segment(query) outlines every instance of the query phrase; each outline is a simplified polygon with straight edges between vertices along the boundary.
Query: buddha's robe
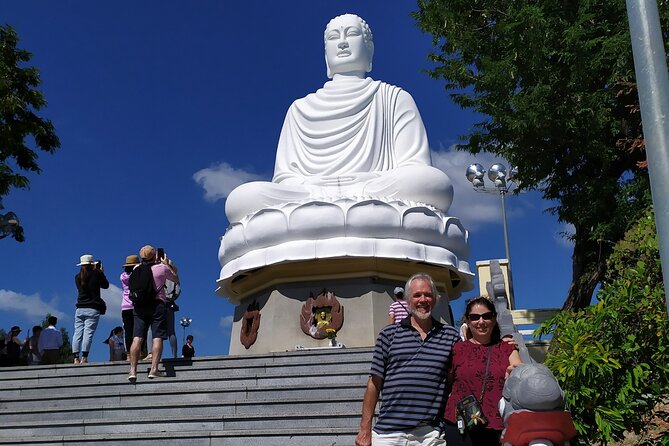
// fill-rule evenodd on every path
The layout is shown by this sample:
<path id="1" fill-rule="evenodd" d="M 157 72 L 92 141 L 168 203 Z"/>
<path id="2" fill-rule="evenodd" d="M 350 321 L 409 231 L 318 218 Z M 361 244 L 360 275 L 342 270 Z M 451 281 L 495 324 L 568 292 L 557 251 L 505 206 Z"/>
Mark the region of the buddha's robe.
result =
<path id="1" fill-rule="evenodd" d="M 241 185 L 232 192 L 226 201 L 226 213 L 229 221 L 234 222 L 253 212 L 283 203 L 323 200 L 375 198 L 386 201 L 399 200 L 430 205 L 445 212 L 452 201 L 452 186 L 446 174 L 431 166 L 430 152 L 424 127 L 415 103 L 408 93 L 398 87 L 368 78 L 337 77 L 316 92 L 294 102 L 287 112 L 278 145 L 273 182 L 252 182 Z"/>

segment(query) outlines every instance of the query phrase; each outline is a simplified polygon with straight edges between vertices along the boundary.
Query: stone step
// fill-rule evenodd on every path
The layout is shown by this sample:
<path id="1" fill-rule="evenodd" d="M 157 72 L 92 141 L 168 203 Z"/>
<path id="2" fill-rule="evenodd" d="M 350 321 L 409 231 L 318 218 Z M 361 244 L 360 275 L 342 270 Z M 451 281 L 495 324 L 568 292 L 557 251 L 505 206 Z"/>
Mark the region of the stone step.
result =
<path id="1" fill-rule="evenodd" d="M 200 363 L 196 366 L 181 366 L 168 362 L 163 362 L 160 367 L 166 370 L 168 374 L 175 375 L 186 372 L 193 377 L 207 375 L 226 376 L 233 375 L 237 376 L 252 375 L 259 373 L 280 370 L 284 373 L 305 374 L 320 371 L 324 373 L 332 373 L 341 370 L 368 370 L 371 359 L 362 358 L 355 361 L 336 361 L 316 364 L 307 362 L 294 364 L 277 363 L 241 364 L 237 367 L 233 367 L 228 364 L 224 366 L 216 363 Z M 11 375 L 3 373 L 0 377 L 0 383 L 10 386 L 17 382 L 22 385 L 61 380 L 69 378 L 84 379 L 96 378 L 120 374 L 127 374 L 129 370 L 129 364 L 105 363 L 105 367 L 73 366 L 62 366 L 57 369 L 40 369 L 47 366 L 34 366 L 40 370 L 28 369 L 19 374 L 15 370 Z M 147 373 L 151 366 L 147 363 L 139 363 L 138 372 Z"/>
<path id="2" fill-rule="evenodd" d="M 369 371 L 368 365 L 357 366 L 349 364 L 338 364 L 325 369 L 321 369 L 314 367 L 284 367 L 249 369 L 234 369 L 230 370 L 218 369 L 200 369 L 174 372 L 164 368 L 166 379 L 161 379 L 152 380 L 148 379 L 149 367 L 137 369 L 137 383 L 143 383 L 147 382 L 151 383 L 174 379 L 186 379 L 190 381 L 224 380 L 235 381 L 254 379 L 261 377 L 298 378 L 304 377 L 314 379 L 340 374 L 365 373 Z M 113 371 L 109 370 L 103 373 L 74 376 L 63 376 L 45 377 L 34 379 L 26 379 L 20 382 L 2 383 L 7 388 L 18 389 L 27 388 L 38 389 L 47 387 L 52 388 L 67 386 L 88 386 L 106 383 L 127 382 L 128 369 L 117 369 Z"/>
<path id="3" fill-rule="evenodd" d="M 373 352 L 369 349 L 331 349 L 230 357 L 207 357 L 190 360 L 165 359 L 162 364 L 169 376 L 152 380 L 147 377 L 149 362 L 140 362 L 136 384 L 127 382 L 128 363 L 96 363 L 83 366 L 65 365 L 3 368 L 0 372 L 0 444 L 41 445 L 91 444 L 100 445 L 257 445 L 353 445 L 360 418 L 361 406 Z"/>
<path id="4" fill-rule="evenodd" d="M 199 357 L 192 360 L 176 359 L 163 359 L 162 363 L 164 367 L 175 370 L 214 369 L 222 370 L 227 369 L 247 369 L 261 367 L 277 367 L 281 366 L 294 367 L 327 367 L 331 365 L 352 364 L 369 364 L 371 360 L 372 349 L 335 349 L 325 352 L 321 350 L 317 350 L 310 353 L 304 351 L 245 356 L 213 357 Z M 45 379 L 68 376 L 98 375 L 108 373 L 116 373 L 118 369 L 128 370 L 128 362 L 102 362 L 100 363 L 91 363 L 81 366 L 76 366 L 72 364 L 65 364 L 42 366 L 34 366 L 4 367 L 0 376 L 0 383 L 30 379 L 41 378 Z M 139 366 L 148 369 L 150 363 L 146 361 L 140 361 Z"/>
<path id="5" fill-rule="evenodd" d="M 89 379 L 82 378 L 76 381 L 62 382 L 57 385 L 39 384 L 28 388 L 8 389 L 2 392 L 3 399 L 8 398 L 31 397 L 43 395 L 48 392 L 55 397 L 67 398 L 90 395 L 106 395 L 113 392 L 122 393 L 131 393 L 147 387 L 156 392 L 179 389 L 184 390 L 210 389 L 214 390 L 226 386 L 237 388 L 243 387 L 254 388 L 260 386 L 319 386 L 331 384 L 355 384 L 364 385 L 367 381 L 367 376 L 354 372 L 340 372 L 333 375 L 309 375 L 299 376 L 291 374 L 286 375 L 279 373 L 272 374 L 268 373 L 239 378 L 225 378 L 187 379 L 187 374 L 182 378 L 161 378 L 150 380 L 144 376 L 138 375 L 137 384 L 131 384 L 126 380 L 126 374 L 112 378 L 104 377 Z"/>
<path id="6" fill-rule="evenodd" d="M 81 404 L 107 406 L 122 404 L 132 404 L 138 401 L 148 406 L 163 404 L 167 401 L 178 401 L 184 403 L 206 402 L 255 401 L 264 401 L 270 396 L 275 399 L 292 400 L 326 400 L 333 395 L 341 398 L 360 399 L 364 391 L 366 381 L 334 385 L 330 384 L 323 386 L 294 386 L 289 388 L 284 386 L 269 386 L 222 388 L 218 386 L 209 388 L 201 387 L 185 391 L 180 382 L 176 389 L 167 389 L 159 392 L 147 386 L 128 394 L 113 391 L 107 394 L 89 394 L 76 396 L 76 401 Z M 38 395 L 9 398 L 3 397 L 0 401 L 0 412 L 8 409 L 12 411 L 33 410 L 38 407 L 45 408 L 73 407 L 72 400 L 54 396 L 46 391 Z"/>
<path id="7" fill-rule="evenodd" d="M 161 433 L 165 432 L 176 433 L 186 431 L 244 431 L 273 430 L 290 428 L 299 430 L 341 428 L 352 432 L 359 421 L 359 413 L 341 414 L 329 410 L 328 403 L 324 402 L 323 409 L 308 417 L 301 414 L 286 413 L 281 416 L 268 416 L 261 414 L 228 416 L 214 415 L 191 417 L 174 417 L 167 419 L 162 416 L 164 408 L 153 408 L 153 412 L 161 415 L 141 418 L 120 418 L 109 420 L 41 420 L 37 423 L 33 420 L 6 424 L 0 427 L 0 438 L 6 439 L 46 437 L 81 435 L 106 435 L 124 432 L 131 438 L 136 433 Z"/>
<path id="8" fill-rule="evenodd" d="M 160 409 L 161 416 L 168 418 L 177 418 L 196 417 L 214 415 L 222 417 L 230 417 L 262 414 L 267 416 L 278 417 L 294 416 L 307 417 L 320 411 L 327 400 L 328 412 L 336 414 L 347 414 L 360 412 L 361 406 L 359 400 L 362 396 L 362 392 L 358 392 L 357 399 L 343 398 L 335 396 L 325 400 L 281 399 L 274 398 L 254 401 L 236 401 L 222 402 L 200 401 L 193 402 L 173 401 Z M 138 400 L 131 403 L 105 404 L 97 404 L 96 400 L 84 405 L 75 400 L 67 407 L 55 407 L 49 408 L 37 406 L 27 409 L 15 409 L 3 415 L 3 422 L 8 426 L 30 419 L 55 421 L 60 420 L 85 419 L 86 421 L 105 420 L 110 420 L 145 417 L 152 406 Z"/>
<path id="9" fill-rule="evenodd" d="M 253 430 L 193 431 L 149 433 L 135 433 L 121 432 L 99 435 L 82 435 L 54 436 L 47 438 L 20 438 L 8 440 L 0 438 L 0 445 L 43 446 L 61 446 L 73 444 L 82 445 L 109 446 L 127 445 L 132 446 L 247 446 L 251 445 L 276 446 L 308 445 L 313 446 L 353 446 L 357 431 L 349 428 L 324 428 L 311 427 L 303 429 L 285 428 L 262 430 Z"/>

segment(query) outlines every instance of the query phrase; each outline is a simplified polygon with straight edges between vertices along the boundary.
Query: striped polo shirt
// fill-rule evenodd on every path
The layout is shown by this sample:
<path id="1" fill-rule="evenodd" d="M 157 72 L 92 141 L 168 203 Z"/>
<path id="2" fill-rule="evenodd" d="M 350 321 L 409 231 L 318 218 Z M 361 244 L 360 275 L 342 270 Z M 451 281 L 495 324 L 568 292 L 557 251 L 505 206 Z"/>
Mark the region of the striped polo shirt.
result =
<path id="1" fill-rule="evenodd" d="M 380 333 L 377 340 L 370 374 L 384 379 L 381 398 L 382 402 L 380 411 L 374 431 L 380 434 L 408 431 L 424 424 L 437 425 L 443 417 L 443 411 L 446 386 L 446 379 L 452 348 L 460 338 L 457 330 L 432 319 L 432 328 L 423 341 L 416 329 L 411 326 L 411 318 L 407 317 L 399 323 L 386 326 Z"/>

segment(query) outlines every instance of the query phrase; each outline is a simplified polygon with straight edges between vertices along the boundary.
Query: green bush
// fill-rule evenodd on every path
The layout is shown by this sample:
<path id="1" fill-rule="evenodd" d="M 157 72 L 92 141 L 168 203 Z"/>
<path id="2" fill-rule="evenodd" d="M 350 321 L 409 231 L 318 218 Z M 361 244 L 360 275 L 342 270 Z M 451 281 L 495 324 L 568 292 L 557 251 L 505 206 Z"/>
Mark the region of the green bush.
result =
<path id="1" fill-rule="evenodd" d="M 596 442 L 606 443 L 621 438 L 625 430 L 642 433 L 647 424 L 651 410 L 658 399 L 669 393 L 669 342 L 667 337 L 669 325 L 653 213 L 649 211 L 615 248 L 609 260 L 606 280 L 597 295 L 597 303 L 583 310 L 560 313 L 537 329 L 538 334 L 554 334 L 545 364 L 552 370 L 565 392 L 568 409 L 572 412 L 581 444 Z M 669 437 L 654 440 L 654 444 L 669 442 Z"/>

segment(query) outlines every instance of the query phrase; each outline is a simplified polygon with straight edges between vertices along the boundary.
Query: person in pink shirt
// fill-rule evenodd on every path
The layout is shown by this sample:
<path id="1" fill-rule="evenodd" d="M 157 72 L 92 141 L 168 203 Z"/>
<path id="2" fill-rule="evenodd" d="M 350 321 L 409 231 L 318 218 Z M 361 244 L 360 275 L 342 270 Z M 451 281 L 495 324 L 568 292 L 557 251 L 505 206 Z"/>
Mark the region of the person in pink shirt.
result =
<path id="1" fill-rule="evenodd" d="M 404 319 L 409 315 L 406 302 L 404 300 L 404 289 L 401 287 L 396 287 L 394 291 L 395 301 L 390 305 L 389 309 L 389 313 L 388 324 L 400 323 Z"/>
<path id="2" fill-rule="evenodd" d="M 133 342 L 134 320 L 133 310 L 134 306 L 132 302 L 129 298 L 129 285 L 128 285 L 130 274 L 135 267 L 140 264 L 140 258 L 136 255 L 131 255 L 126 257 L 125 264 L 122 265 L 123 271 L 120 276 L 123 291 L 121 307 L 122 319 L 125 336 L 125 350 L 129 352 Z"/>
<path id="3" fill-rule="evenodd" d="M 165 282 L 169 280 L 175 283 L 179 283 L 179 278 L 169 264 L 170 263 L 166 255 L 157 256 L 156 250 L 153 246 L 147 245 L 142 247 L 139 254 L 143 263 L 150 264 L 155 288 L 158 292 L 151 305 L 140 307 L 136 305 L 133 311 L 134 317 L 133 340 L 130 352 L 130 371 L 128 380 L 134 383 L 137 378 L 137 365 L 143 340 L 147 337 L 149 327 L 151 327 L 152 335 L 152 350 L 151 367 L 148 375 L 149 379 L 166 376 L 164 372 L 158 370 L 163 350 L 163 340 L 167 338 L 166 301 Z"/>

